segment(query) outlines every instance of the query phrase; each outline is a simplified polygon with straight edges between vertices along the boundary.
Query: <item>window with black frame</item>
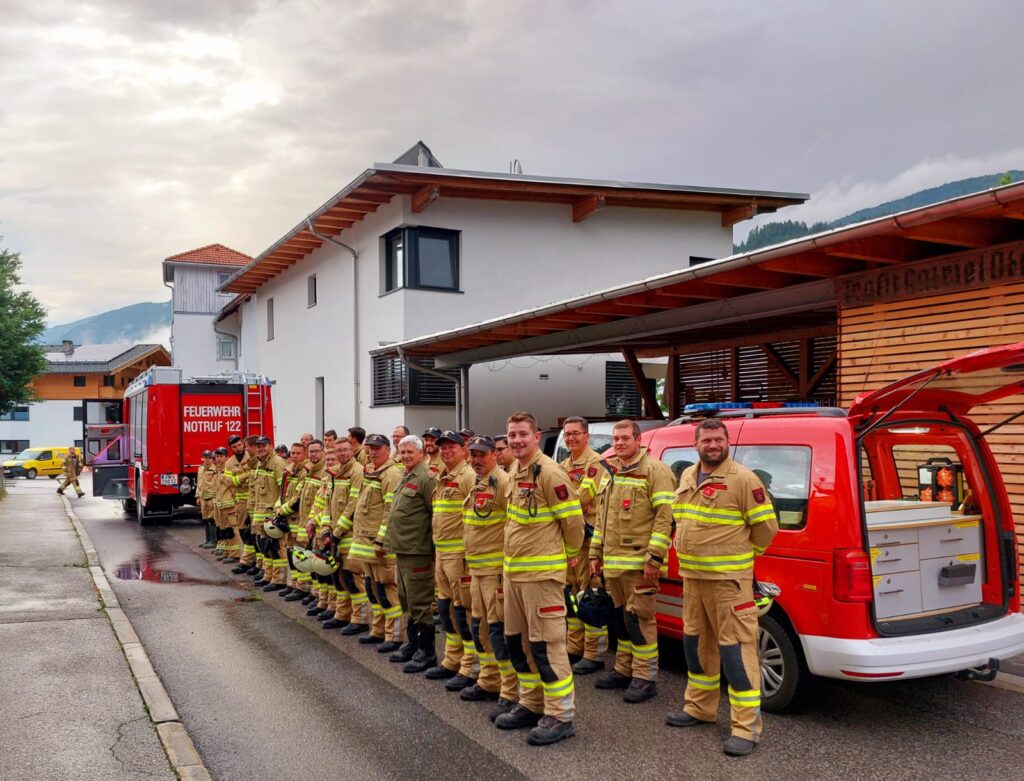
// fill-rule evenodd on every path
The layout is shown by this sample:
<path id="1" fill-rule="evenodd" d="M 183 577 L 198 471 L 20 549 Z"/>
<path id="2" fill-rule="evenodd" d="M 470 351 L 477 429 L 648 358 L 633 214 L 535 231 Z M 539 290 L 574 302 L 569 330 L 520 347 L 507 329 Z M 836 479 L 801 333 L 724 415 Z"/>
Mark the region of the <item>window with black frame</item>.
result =
<path id="1" fill-rule="evenodd" d="M 459 291 L 459 231 L 421 226 L 410 226 L 396 229 L 382 237 L 382 267 L 381 280 L 382 294 L 401 288 L 455 292 Z"/>

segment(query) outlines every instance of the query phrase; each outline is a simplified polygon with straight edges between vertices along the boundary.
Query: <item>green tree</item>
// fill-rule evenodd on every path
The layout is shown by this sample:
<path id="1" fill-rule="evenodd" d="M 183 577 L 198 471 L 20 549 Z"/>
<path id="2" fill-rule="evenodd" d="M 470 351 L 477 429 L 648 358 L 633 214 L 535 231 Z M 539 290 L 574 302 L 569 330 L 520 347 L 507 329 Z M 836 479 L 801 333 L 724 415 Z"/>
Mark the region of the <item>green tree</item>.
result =
<path id="1" fill-rule="evenodd" d="M 45 310 L 30 292 L 16 289 L 21 282 L 19 272 L 21 265 L 20 254 L 0 247 L 0 414 L 7 413 L 13 406 L 33 401 L 34 394 L 28 382 L 43 372 L 47 364 L 44 353 L 36 341 L 45 329 Z"/>

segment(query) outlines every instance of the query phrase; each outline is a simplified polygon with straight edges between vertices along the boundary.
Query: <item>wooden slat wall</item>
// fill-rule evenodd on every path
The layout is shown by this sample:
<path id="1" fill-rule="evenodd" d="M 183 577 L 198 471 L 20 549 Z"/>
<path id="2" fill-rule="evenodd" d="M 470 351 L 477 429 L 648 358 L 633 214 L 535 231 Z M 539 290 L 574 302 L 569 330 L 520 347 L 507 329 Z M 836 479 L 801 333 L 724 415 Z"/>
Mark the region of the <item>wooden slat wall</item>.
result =
<path id="1" fill-rule="evenodd" d="M 1019 283 L 840 310 L 839 329 L 840 403 L 847 408 L 858 393 L 878 388 L 908 374 L 930 367 L 942 360 L 991 346 L 1024 342 L 1024 284 Z M 1024 551 L 1024 423 L 1014 423 L 1004 427 L 987 438 L 999 464 L 1009 492 L 1020 546 Z M 1013 396 L 998 403 L 977 408 L 971 417 L 983 427 L 1001 420 L 1024 407 L 1024 396 Z M 1020 562 L 1024 571 L 1023 553 Z"/>

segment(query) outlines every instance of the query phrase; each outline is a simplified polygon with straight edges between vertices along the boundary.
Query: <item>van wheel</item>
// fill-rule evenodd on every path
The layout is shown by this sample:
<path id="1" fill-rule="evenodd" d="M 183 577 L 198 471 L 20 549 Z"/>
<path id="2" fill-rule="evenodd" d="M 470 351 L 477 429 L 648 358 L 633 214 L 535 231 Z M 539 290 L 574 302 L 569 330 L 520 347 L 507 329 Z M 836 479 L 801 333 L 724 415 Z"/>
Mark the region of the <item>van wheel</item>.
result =
<path id="1" fill-rule="evenodd" d="M 49 479 L 53 480 L 56 479 L 57 475 L 49 475 Z"/>
<path id="2" fill-rule="evenodd" d="M 37 470 L 34 468 L 29 468 L 26 472 L 26 478 L 30 480 L 34 480 L 37 476 Z"/>
<path id="3" fill-rule="evenodd" d="M 767 615 L 760 618 L 758 647 L 761 671 L 761 707 L 768 712 L 787 712 L 797 708 L 810 676 L 797 645 L 790 632 L 774 617 Z"/>

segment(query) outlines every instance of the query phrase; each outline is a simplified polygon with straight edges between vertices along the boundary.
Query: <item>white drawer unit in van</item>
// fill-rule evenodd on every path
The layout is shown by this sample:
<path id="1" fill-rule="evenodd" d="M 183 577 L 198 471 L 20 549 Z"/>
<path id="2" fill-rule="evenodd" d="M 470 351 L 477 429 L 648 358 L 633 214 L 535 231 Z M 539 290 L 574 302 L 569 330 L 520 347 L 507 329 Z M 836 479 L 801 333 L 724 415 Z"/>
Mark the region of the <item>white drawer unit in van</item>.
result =
<path id="1" fill-rule="evenodd" d="M 980 603 L 983 577 L 982 516 L 965 516 L 951 513 L 948 504 L 940 503 L 886 501 L 865 503 L 868 525 L 868 540 L 874 587 L 875 615 L 886 619 L 950 609 Z"/>

